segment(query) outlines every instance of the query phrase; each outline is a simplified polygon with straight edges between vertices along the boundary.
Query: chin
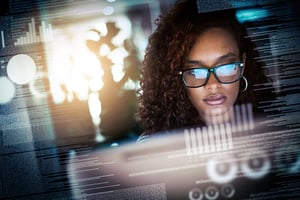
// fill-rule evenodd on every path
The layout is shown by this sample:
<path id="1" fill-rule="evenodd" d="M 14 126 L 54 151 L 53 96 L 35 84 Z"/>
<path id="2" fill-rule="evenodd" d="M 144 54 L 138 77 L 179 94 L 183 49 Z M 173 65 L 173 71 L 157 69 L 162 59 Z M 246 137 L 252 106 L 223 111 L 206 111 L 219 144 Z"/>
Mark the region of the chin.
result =
<path id="1" fill-rule="evenodd" d="M 212 108 L 206 111 L 205 120 L 207 124 L 215 124 L 224 123 L 230 120 L 230 113 L 228 111 L 230 110 L 229 107 L 223 106 L 218 106 L 214 108 Z"/>
<path id="2" fill-rule="evenodd" d="M 223 115 L 228 112 L 229 108 L 228 110 L 228 107 L 222 106 L 217 106 L 217 107 L 209 109 L 207 113 L 207 115 L 212 117 L 216 116 Z"/>

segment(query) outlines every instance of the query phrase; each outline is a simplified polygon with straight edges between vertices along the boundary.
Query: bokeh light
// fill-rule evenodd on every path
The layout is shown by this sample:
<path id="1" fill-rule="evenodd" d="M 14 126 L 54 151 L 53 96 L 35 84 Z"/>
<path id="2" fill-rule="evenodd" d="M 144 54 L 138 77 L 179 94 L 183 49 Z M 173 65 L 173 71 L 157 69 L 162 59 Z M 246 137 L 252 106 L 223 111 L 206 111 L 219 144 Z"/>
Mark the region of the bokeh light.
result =
<path id="1" fill-rule="evenodd" d="M 112 15 L 114 12 L 114 8 L 110 6 L 105 6 L 107 7 L 104 7 L 102 11 L 104 15 Z"/>
<path id="2" fill-rule="evenodd" d="M 14 84 L 6 77 L 0 77 L 0 89 L 1 93 L 0 98 L 0 104 L 5 104 L 10 102 L 14 97 L 16 93 L 16 89 Z"/>
<path id="3" fill-rule="evenodd" d="M 23 54 L 20 54 L 13 56 L 9 61 L 7 65 L 7 74 L 11 81 L 12 80 L 14 83 L 19 84 L 26 84 L 30 82 L 30 81 L 34 79 L 36 71 L 36 65 L 34 61 L 30 56 Z"/>

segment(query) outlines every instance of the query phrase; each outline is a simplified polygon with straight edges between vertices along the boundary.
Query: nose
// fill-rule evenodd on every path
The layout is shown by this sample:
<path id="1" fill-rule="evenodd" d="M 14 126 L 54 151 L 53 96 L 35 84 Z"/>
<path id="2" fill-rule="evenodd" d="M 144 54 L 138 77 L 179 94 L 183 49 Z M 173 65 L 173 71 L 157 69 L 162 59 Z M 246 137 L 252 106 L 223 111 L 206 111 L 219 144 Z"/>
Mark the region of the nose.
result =
<path id="1" fill-rule="evenodd" d="M 220 87 L 221 87 L 221 83 L 218 81 L 213 73 L 211 73 L 207 82 L 205 86 L 207 89 L 211 90 L 215 90 Z"/>

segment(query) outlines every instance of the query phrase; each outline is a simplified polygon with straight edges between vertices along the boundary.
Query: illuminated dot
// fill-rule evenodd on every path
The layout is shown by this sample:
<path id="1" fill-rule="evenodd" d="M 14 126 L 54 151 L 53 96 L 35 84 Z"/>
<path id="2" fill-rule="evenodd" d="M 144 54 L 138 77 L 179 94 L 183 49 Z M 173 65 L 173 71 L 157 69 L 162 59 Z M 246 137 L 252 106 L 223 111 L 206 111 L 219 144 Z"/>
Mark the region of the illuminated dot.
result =
<path id="1" fill-rule="evenodd" d="M 109 15 L 113 14 L 114 10 L 114 8 L 110 6 L 107 6 L 102 9 L 104 10 L 102 10 L 104 15 Z"/>
<path id="2" fill-rule="evenodd" d="M 190 200 L 202 200 L 203 198 L 203 194 L 201 190 L 202 189 L 197 188 L 193 188 L 191 191 L 190 190 L 188 195 Z"/>
<path id="3" fill-rule="evenodd" d="M 232 198 L 234 196 L 235 192 L 235 188 L 230 184 L 225 184 L 227 185 L 223 185 L 221 188 L 221 190 L 222 196 L 223 196 L 227 199 Z"/>
<path id="4" fill-rule="evenodd" d="M 209 200 L 214 200 L 218 198 L 219 197 L 219 193 L 218 189 L 214 186 L 210 186 L 206 188 L 205 193 L 205 197 Z"/>
<path id="5" fill-rule="evenodd" d="M 0 104 L 5 104 L 9 102 L 14 98 L 16 91 L 14 84 L 6 77 L 0 77 L 0 89 L 1 93 L 0 98 Z"/>
<path id="6" fill-rule="evenodd" d="M 69 156 L 72 158 L 74 158 L 76 155 L 76 151 L 74 150 L 70 150 L 69 152 Z"/>
<path id="7" fill-rule="evenodd" d="M 12 81 L 17 84 L 25 84 L 30 82 L 30 81 L 34 79 L 36 70 L 36 65 L 34 61 L 30 56 L 23 54 L 19 54 L 14 56 L 9 60 L 9 61 L 7 65 L 7 74 L 11 81 Z"/>
<path id="8" fill-rule="evenodd" d="M 114 141 L 111 145 L 111 147 L 115 147 L 119 146 L 119 144 L 115 142 Z"/>

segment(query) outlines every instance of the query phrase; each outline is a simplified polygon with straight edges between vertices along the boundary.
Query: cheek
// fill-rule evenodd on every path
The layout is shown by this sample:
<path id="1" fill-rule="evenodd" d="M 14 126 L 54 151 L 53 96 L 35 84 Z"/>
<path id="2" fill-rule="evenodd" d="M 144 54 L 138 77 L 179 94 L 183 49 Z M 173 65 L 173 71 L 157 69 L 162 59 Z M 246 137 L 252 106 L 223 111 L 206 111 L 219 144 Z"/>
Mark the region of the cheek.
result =
<path id="1" fill-rule="evenodd" d="M 199 106 L 201 110 L 202 104 L 204 102 L 200 101 L 205 97 L 205 92 L 203 88 L 201 86 L 200 88 L 196 88 L 190 89 L 192 88 L 187 89 L 188 96 L 190 101 L 197 109 L 198 110 L 199 110 Z"/>
<path id="2" fill-rule="evenodd" d="M 231 84 L 224 84 L 223 88 L 225 89 L 225 95 L 229 98 L 227 99 L 231 102 L 228 103 L 234 104 L 234 102 L 235 102 L 239 92 L 239 80 L 238 82 Z"/>

